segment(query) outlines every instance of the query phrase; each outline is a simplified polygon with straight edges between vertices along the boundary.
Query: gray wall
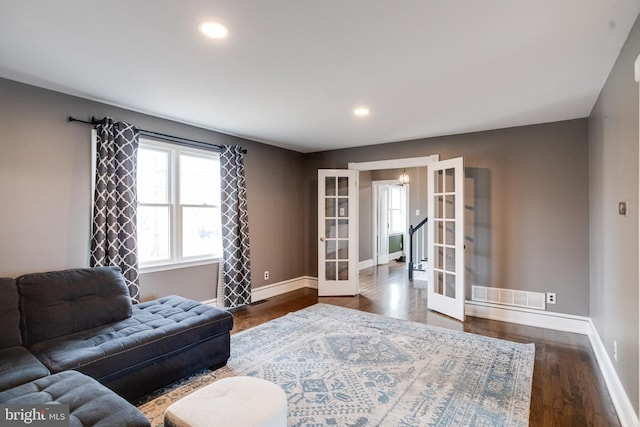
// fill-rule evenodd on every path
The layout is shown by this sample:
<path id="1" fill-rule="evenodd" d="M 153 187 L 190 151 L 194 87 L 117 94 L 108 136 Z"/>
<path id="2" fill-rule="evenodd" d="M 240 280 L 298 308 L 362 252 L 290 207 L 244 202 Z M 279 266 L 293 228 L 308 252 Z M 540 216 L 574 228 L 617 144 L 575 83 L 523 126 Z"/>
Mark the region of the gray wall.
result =
<path id="1" fill-rule="evenodd" d="M 305 217 L 310 218 L 305 230 L 309 233 L 307 275 L 317 276 L 316 230 L 317 214 L 317 168 L 346 168 L 348 163 L 432 155 L 439 154 L 441 159 L 463 156 L 465 160 L 467 256 L 468 284 L 542 292 L 556 291 L 558 303 L 548 310 L 583 316 L 589 316 L 589 276 L 588 125 L 586 119 L 555 123 L 347 149 L 308 154 L 305 158 L 305 169 L 308 193 Z"/>
<path id="2" fill-rule="evenodd" d="M 298 208 L 303 205 L 302 168 L 302 154 L 125 110 L 95 102 L 6 80 L 0 80 L 0 259 L 0 276 L 14 276 L 24 273 L 87 266 L 90 222 L 90 126 L 65 121 L 69 115 L 84 119 L 109 115 L 116 119 L 130 122 L 140 128 L 218 144 L 239 144 L 249 150 L 245 161 L 249 211 L 253 288 L 305 275 L 304 221 Z M 215 298 L 217 265 L 210 265 L 205 267 L 187 268 L 172 271 L 146 274 L 141 279 L 143 299 L 174 293 L 202 300 Z M 270 270 L 270 281 L 263 281 L 263 270 Z"/>
<path id="3" fill-rule="evenodd" d="M 590 194 L 590 315 L 630 400 L 638 414 L 639 341 L 638 268 L 638 215 L 639 169 L 638 165 L 639 119 L 639 98 L 638 85 L 634 80 L 634 62 L 640 53 L 640 18 L 635 24 L 589 118 Z M 628 212 L 626 216 L 618 215 L 618 204 L 621 200 L 628 203 Z M 618 362 L 614 360 L 612 353 L 614 339 L 618 345 Z"/>

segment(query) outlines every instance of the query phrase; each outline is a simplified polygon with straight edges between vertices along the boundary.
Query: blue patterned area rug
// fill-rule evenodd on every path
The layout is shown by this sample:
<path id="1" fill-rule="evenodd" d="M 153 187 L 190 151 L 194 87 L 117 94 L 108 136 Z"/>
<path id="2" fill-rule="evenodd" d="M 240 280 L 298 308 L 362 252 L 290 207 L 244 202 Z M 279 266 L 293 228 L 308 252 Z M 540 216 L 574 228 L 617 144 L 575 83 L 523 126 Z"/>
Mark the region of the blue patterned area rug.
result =
<path id="1" fill-rule="evenodd" d="M 139 409 L 152 420 L 152 426 L 161 426 L 164 409 L 172 402 L 203 386 L 223 377 L 245 375 L 260 377 L 280 385 L 288 396 L 288 426 L 457 426 L 528 426 L 531 388 L 535 349 L 533 344 L 522 344 L 400 320 L 331 305 L 318 304 L 234 335 L 231 340 L 232 354 L 227 366 L 214 372 L 202 372 L 160 391 L 156 397 L 140 405 Z"/>

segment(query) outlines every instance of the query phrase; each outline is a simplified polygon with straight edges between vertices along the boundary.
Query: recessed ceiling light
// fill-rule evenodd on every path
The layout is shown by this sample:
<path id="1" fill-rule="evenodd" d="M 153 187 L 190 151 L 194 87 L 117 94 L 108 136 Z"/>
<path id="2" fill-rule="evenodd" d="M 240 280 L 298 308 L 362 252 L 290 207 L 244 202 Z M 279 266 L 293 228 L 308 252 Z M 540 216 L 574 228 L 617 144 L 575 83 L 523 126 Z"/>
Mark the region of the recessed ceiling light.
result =
<path id="1" fill-rule="evenodd" d="M 210 38 L 216 39 L 220 39 L 224 38 L 228 35 L 228 31 L 226 27 L 219 23 L 210 21 L 206 21 L 199 24 L 199 29 L 201 33 Z"/>
<path id="2" fill-rule="evenodd" d="M 357 107 L 359 108 L 355 108 L 353 112 L 354 114 L 355 115 L 359 117 L 364 117 L 369 115 L 369 109 L 365 107 Z"/>

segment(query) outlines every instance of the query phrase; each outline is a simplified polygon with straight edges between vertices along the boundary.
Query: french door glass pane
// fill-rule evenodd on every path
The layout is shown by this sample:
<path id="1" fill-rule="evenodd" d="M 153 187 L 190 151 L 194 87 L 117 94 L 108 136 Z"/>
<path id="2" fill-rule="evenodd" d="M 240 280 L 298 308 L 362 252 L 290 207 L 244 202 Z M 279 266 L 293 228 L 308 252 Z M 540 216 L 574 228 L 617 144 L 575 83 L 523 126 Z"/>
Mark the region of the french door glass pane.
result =
<path id="1" fill-rule="evenodd" d="M 329 218 L 336 217 L 336 209 L 335 198 L 331 197 L 332 198 L 325 198 L 325 217 Z"/>
<path id="2" fill-rule="evenodd" d="M 347 240 L 338 240 L 338 259 L 344 260 L 348 260 L 349 256 L 349 241 Z"/>
<path id="3" fill-rule="evenodd" d="M 452 169 L 446 169 L 445 172 L 445 191 L 448 192 L 455 192 L 455 169 L 451 168 Z"/>
<path id="4" fill-rule="evenodd" d="M 436 294 L 443 295 L 444 293 L 444 282 L 443 273 L 441 272 L 437 272 L 436 275 L 436 283 L 434 283 L 434 291 Z"/>
<path id="5" fill-rule="evenodd" d="M 325 219 L 325 237 L 328 238 L 337 238 L 336 220 L 332 218 L 333 219 Z"/>
<path id="6" fill-rule="evenodd" d="M 442 193 L 445 191 L 444 189 L 443 172 L 442 170 L 438 170 L 434 172 L 435 186 L 435 193 Z"/>
<path id="7" fill-rule="evenodd" d="M 449 247 L 446 250 L 445 269 L 449 271 L 455 272 L 455 248 Z"/>
<path id="8" fill-rule="evenodd" d="M 325 259 L 329 260 L 332 259 L 336 259 L 337 255 L 336 250 L 336 241 L 334 240 L 326 240 L 325 243 Z"/>
<path id="9" fill-rule="evenodd" d="M 336 237 L 343 238 L 348 238 L 349 236 L 348 220 L 346 219 L 339 219 L 338 222 L 338 236 Z"/>
<path id="10" fill-rule="evenodd" d="M 441 270 L 444 268 L 444 248 L 439 246 L 436 246 L 434 252 L 434 258 L 433 262 L 434 268 Z"/>
<path id="11" fill-rule="evenodd" d="M 451 298 L 456 298 L 456 293 L 455 280 L 456 278 L 454 274 L 446 274 L 445 281 L 445 293 L 444 295 Z"/>
<path id="12" fill-rule="evenodd" d="M 348 269 L 349 263 L 345 261 L 341 261 L 339 262 L 338 263 L 338 280 L 349 280 L 349 267 Z"/>
<path id="13" fill-rule="evenodd" d="M 170 259 L 170 251 L 169 247 L 170 243 L 169 206 L 139 206 L 137 213 L 138 253 L 140 262 L 147 262 Z"/>
<path id="14" fill-rule="evenodd" d="M 435 229 L 434 242 L 434 243 L 439 244 L 443 244 L 444 242 L 444 223 L 440 220 L 434 220 Z"/>
<path id="15" fill-rule="evenodd" d="M 454 219 L 455 217 L 455 196 L 453 195 L 448 195 L 446 196 L 445 207 L 445 217 L 449 219 Z"/>
<path id="16" fill-rule="evenodd" d="M 220 209 L 216 207 L 182 207 L 182 255 L 185 257 L 208 255 L 219 255 L 222 253 L 220 232 L 221 228 Z"/>
<path id="17" fill-rule="evenodd" d="M 348 195 L 348 182 L 349 178 L 347 177 L 338 177 L 338 196 L 347 197 Z"/>
<path id="18" fill-rule="evenodd" d="M 338 198 L 338 216 L 341 217 L 348 217 L 349 213 L 349 199 L 347 198 Z"/>
<path id="19" fill-rule="evenodd" d="M 180 154 L 180 203 L 194 205 L 220 205 L 220 173 L 219 160 L 214 158 L 208 158 L 184 154 Z"/>
<path id="20" fill-rule="evenodd" d="M 444 201 L 442 196 L 435 196 L 434 199 L 435 205 L 434 214 L 436 218 L 443 218 L 444 212 Z"/>
<path id="21" fill-rule="evenodd" d="M 139 203 L 156 204 L 165 204 L 169 202 L 169 151 L 141 148 L 138 150 L 137 167 L 137 194 Z"/>
<path id="22" fill-rule="evenodd" d="M 445 223 L 446 229 L 446 236 L 445 243 L 448 245 L 455 245 L 455 239 L 456 235 L 455 230 L 455 222 L 453 221 L 448 221 Z"/>
<path id="23" fill-rule="evenodd" d="M 328 280 L 336 280 L 337 275 L 336 272 L 336 262 L 325 262 L 325 279 Z"/>
<path id="24" fill-rule="evenodd" d="M 325 180 L 325 196 L 335 196 L 336 194 L 336 178 L 334 177 L 326 177 Z"/>

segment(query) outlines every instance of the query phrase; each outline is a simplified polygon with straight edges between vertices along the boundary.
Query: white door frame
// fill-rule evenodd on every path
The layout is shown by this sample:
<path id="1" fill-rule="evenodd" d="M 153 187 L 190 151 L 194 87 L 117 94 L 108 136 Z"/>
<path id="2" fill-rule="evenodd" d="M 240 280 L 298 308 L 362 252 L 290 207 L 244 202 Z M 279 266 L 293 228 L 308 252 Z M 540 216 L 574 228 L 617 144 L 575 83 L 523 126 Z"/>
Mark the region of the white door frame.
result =
<path id="1" fill-rule="evenodd" d="M 363 171 L 391 169 L 401 169 L 417 167 L 425 167 L 432 163 L 439 161 L 439 154 L 432 154 L 434 155 L 419 157 L 403 158 L 383 160 L 363 162 L 348 162 L 348 169 Z M 375 255 L 375 248 L 372 254 L 372 259 Z M 406 263 L 406 268 L 408 268 L 408 263 Z M 409 220 L 406 225 L 410 224 Z M 359 241 L 359 233 L 358 235 L 358 243 Z"/>
<path id="2" fill-rule="evenodd" d="M 379 185 L 377 186 L 376 196 L 383 196 L 381 197 L 376 197 L 375 212 L 376 214 L 374 228 L 375 232 L 373 241 L 374 245 L 374 265 L 387 264 L 388 262 L 389 249 L 388 240 L 388 205 L 389 185 Z"/>
<path id="3" fill-rule="evenodd" d="M 371 182 L 372 188 L 372 237 L 373 235 L 372 243 L 373 265 L 376 265 L 388 263 L 388 257 L 385 262 L 381 262 L 378 258 L 377 242 L 379 237 L 378 210 L 379 201 L 378 198 L 378 187 L 385 185 L 393 185 L 398 184 L 398 180 L 380 180 Z M 408 227 L 410 223 L 410 184 L 405 184 L 405 220 L 406 226 L 403 235 L 403 252 L 406 255 L 405 249 L 408 241 Z"/>
<path id="4" fill-rule="evenodd" d="M 439 161 L 439 154 L 421 157 L 405 158 L 384 160 L 364 162 L 352 162 L 348 163 L 348 169 L 363 171 L 407 168 L 428 166 L 428 164 Z"/>

